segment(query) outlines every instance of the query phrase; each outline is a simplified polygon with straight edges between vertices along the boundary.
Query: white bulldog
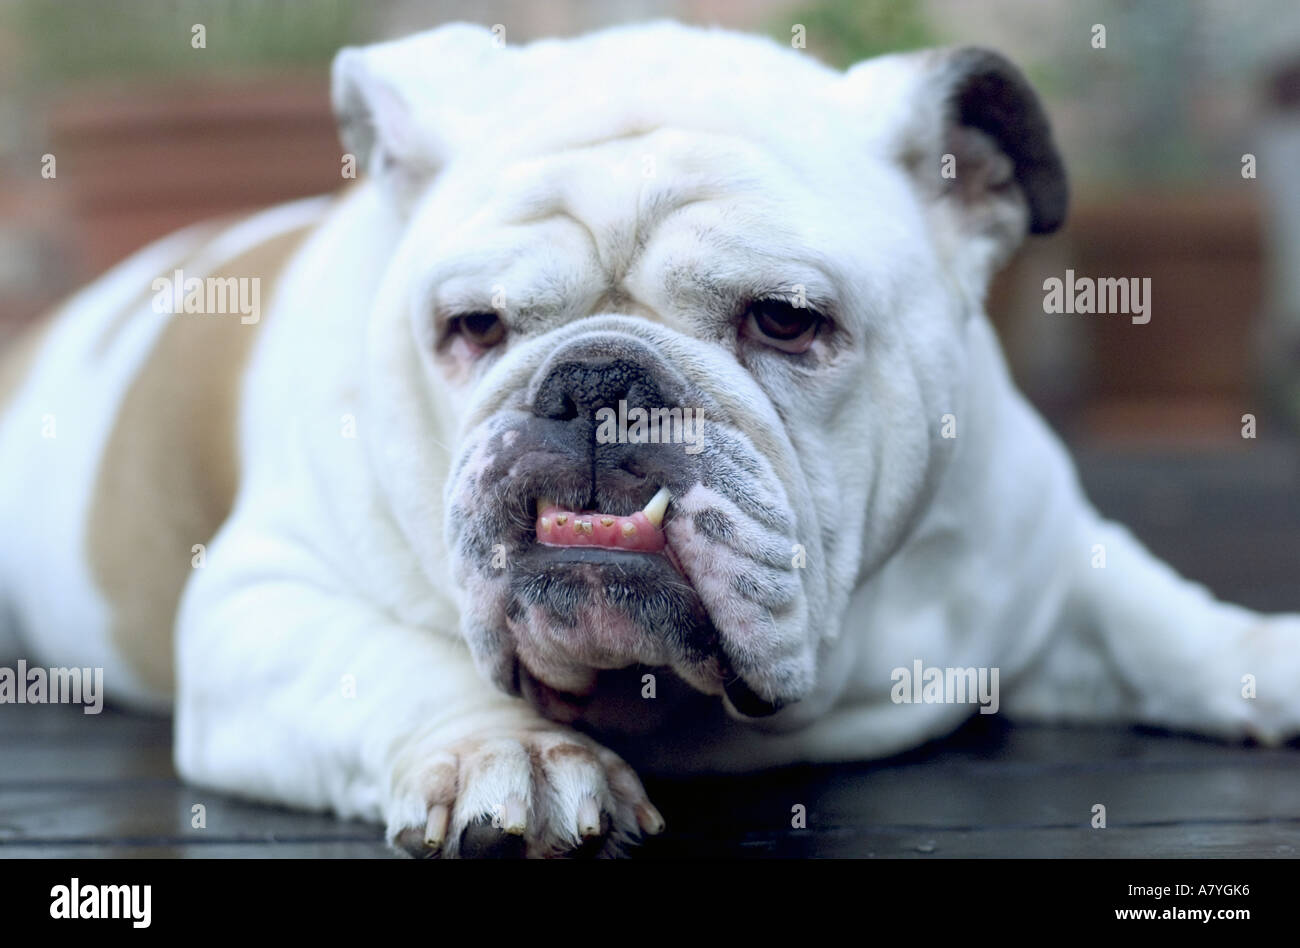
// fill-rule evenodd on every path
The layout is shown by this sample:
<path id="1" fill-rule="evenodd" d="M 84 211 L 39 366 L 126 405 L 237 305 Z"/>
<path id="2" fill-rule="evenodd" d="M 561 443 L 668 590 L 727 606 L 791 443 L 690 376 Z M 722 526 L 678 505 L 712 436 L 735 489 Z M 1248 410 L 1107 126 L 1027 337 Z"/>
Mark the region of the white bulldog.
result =
<path id="1" fill-rule="evenodd" d="M 237 794 L 385 822 L 392 843 L 417 855 L 612 853 L 664 825 L 634 771 L 712 772 L 884 756 L 951 731 L 975 708 L 945 689 L 957 668 L 1001 687 L 981 700 L 1019 719 L 1140 722 L 1231 738 L 1284 739 L 1300 725 L 1300 622 L 1225 605 L 1174 573 L 1087 504 L 1065 451 L 1013 386 L 981 303 L 990 275 L 1027 234 L 1055 230 L 1066 212 L 1065 176 L 1037 98 L 1014 67 L 993 52 L 960 48 L 878 58 L 839 73 L 763 39 L 663 24 L 499 49 L 488 30 L 459 25 L 338 55 L 333 88 L 346 148 L 371 173 L 341 195 L 186 231 L 143 251 L 76 296 L 7 361 L 0 383 L 0 596 L 35 657 L 52 665 L 103 665 L 110 698 L 176 711 L 176 764 L 186 780 Z M 267 307 L 229 306 L 247 284 Z"/>

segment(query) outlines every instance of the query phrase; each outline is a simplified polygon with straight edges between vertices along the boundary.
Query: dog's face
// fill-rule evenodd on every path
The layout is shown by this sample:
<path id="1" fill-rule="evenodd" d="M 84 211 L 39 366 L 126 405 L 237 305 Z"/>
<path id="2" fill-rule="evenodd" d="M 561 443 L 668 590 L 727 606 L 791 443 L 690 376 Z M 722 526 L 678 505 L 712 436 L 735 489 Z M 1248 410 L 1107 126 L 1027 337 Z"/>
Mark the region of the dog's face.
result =
<path id="1" fill-rule="evenodd" d="M 1001 127 L 961 103 L 972 74 L 1001 107 L 1043 123 L 1016 74 L 997 58 L 960 63 L 961 53 L 881 60 L 842 76 L 754 39 L 660 27 L 507 51 L 476 48 L 488 38 L 457 27 L 342 59 L 335 75 L 345 126 L 361 112 L 373 131 L 365 146 L 403 216 L 403 237 L 377 301 L 371 334 L 378 357 L 369 395 L 391 422 L 385 437 L 418 439 L 449 431 L 444 458 L 420 450 L 394 456 L 387 478 L 409 531 L 439 519 L 461 598 L 462 630 L 479 666 L 504 690 L 522 693 L 553 717 L 574 718 L 605 671 L 636 665 L 669 669 L 700 692 L 724 695 L 733 715 L 760 718 L 811 693 L 820 651 L 838 633 L 849 591 L 888 559 L 924 508 L 956 441 L 941 436 L 945 414 L 961 415 L 967 378 L 964 329 L 992 265 L 1053 210 L 999 138 Z M 473 70 L 511 73 L 468 111 L 494 108 L 495 136 L 424 108 L 407 50 L 420 41 L 442 49 L 474 47 Z M 426 497 L 439 463 L 447 464 L 442 508 Z M 940 175 L 944 153 L 965 164 L 954 185 Z M 600 101 L 583 97 L 584 82 L 603 82 Z"/>

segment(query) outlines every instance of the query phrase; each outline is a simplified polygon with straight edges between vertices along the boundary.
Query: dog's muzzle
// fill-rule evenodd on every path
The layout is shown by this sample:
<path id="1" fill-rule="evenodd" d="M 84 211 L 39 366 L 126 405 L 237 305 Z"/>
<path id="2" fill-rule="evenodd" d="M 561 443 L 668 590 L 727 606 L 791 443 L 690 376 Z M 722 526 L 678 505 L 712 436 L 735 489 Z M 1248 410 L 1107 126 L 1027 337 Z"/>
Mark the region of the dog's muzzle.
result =
<path id="1" fill-rule="evenodd" d="M 780 708 L 781 696 L 761 697 L 733 665 L 696 579 L 719 573 L 700 551 L 712 546 L 726 559 L 729 517 L 700 507 L 700 497 L 712 497 L 719 454 L 700 446 L 709 439 L 704 396 L 643 341 L 613 332 L 582 336 L 557 350 L 540 366 L 516 407 L 498 411 L 481 425 L 453 474 L 450 528 L 461 578 L 470 597 L 466 635 L 480 665 L 501 687 L 530 699 L 549 716 L 572 720 L 580 715 L 602 672 L 637 665 L 670 669 L 700 692 L 725 695 L 743 716 L 768 716 Z M 782 550 L 764 556 L 756 569 L 788 568 Z M 712 608 L 737 612 L 724 598 L 734 593 L 714 589 Z M 744 592 L 747 577 L 731 582 Z"/>

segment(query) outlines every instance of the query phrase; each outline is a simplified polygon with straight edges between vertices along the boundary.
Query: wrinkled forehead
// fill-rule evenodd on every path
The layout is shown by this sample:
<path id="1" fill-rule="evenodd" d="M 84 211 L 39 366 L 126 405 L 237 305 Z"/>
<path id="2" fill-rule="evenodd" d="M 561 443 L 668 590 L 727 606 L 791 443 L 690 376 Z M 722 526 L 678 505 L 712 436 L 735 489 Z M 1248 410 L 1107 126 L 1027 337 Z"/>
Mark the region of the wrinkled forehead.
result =
<path id="1" fill-rule="evenodd" d="M 669 216 L 691 205 L 743 201 L 755 211 L 813 197 L 816 191 L 804 175 L 759 145 L 735 136 L 674 128 L 654 128 L 497 159 L 485 154 L 468 154 L 448 166 L 420 214 L 458 211 L 462 221 L 478 218 L 497 224 L 522 225 L 558 214 L 575 219 L 603 239 L 618 244 L 643 237 Z"/>
<path id="2" fill-rule="evenodd" d="M 530 270 L 547 267 L 558 276 L 567 262 L 579 261 L 603 274 L 608 287 L 635 282 L 638 274 L 659 280 L 674 275 L 694 285 L 733 277 L 754 280 L 754 292 L 775 292 L 795 283 L 833 293 L 838 269 L 859 268 L 870 256 L 861 254 L 864 214 L 871 214 L 873 235 L 901 252 L 910 234 L 903 223 L 910 216 L 894 168 L 865 154 L 850 159 L 838 152 L 775 150 L 759 137 L 669 126 L 609 135 L 540 152 L 493 156 L 488 150 L 464 155 L 448 165 L 418 209 L 411 231 L 433 282 L 462 273 L 479 282 L 485 269 L 505 277 L 516 271 L 520 252 L 531 254 Z"/>

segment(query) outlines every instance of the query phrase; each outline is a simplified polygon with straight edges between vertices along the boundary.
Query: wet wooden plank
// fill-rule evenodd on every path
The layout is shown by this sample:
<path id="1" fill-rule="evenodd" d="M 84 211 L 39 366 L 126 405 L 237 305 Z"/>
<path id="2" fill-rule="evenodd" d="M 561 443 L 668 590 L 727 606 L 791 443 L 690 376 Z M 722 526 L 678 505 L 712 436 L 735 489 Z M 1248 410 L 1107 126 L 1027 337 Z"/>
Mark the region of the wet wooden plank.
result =
<path id="1" fill-rule="evenodd" d="M 640 849 L 639 858 L 651 859 L 710 858 L 1059 858 L 1082 859 L 1175 858 L 1296 858 L 1300 853 L 1300 824 L 1255 824 L 1221 824 L 1100 829 L 1022 828 L 990 828 L 982 830 L 929 830 L 844 828 L 836 831 L 799 831 L 719 837 L 678 834 L 653 840 Z"/>
<path id="2" fill-rule="evenodd" d="M 117 745 L 83 747 L 69 746 L 61 742 L 52 742 L 45 746 L 22 746 L 3 750 L 3 767 L 0 771 L 0 791 L 13 784 L 102 783 L 171 777 L 174 773 L 169 744 L 151 746 Z"/>
<path id="3" fill-rule="evenodd" d="M 122 712 L 106 707 L 100 714 L 85 714 L 78 708 L 56 705 L 0 704 L 0 755 L 6 755 L 9 751 L 26 746 L 56 745 L 62 747 L 119 746 L 170 746 L 173 726 L 169 717 Z M 7 758 L 0 756 L 1 767 Z"/>
<path id="4" fill-rule="evenodd" d="M 206 845 L 208 840 L 273 843 L 278 839 L 318 839 L 358 841 L 376 841 L 382 835 L 378 827 L 360 823 L 339 821 L 328 815 L 309 813 L 241 801 L 170 779 L 116 781 L 66 785 L 35 784 L 29 788 L 11 785 L 0 791 L 0 846 L 26 841 L 64 841 L 163 840 Z M 195 812 L 204 812 L 206 828 L 193 827 Z M 203 806 L 205 811 L 193 811 L 195 805 Z"/>
<path id="5" fill-rule="evenodd" d="M 1014 773 L 965 774 L 924 766 L 850 776 L 809 774 L 783 779 L 769 777 L 755 794 L 752 781 L 726 784 L 705 783 L 654 794 L 656 802 L 675 830 L 691 833 L 785 831 L 798 807 L 802 807 L 809 826 L 827 829 L 855 826 L 953 830 L 989 828 L 1016 829 L 1088 828 L 1094 805 L 1104 804 L 1110 828 L 1215 822 L 1294 821 L 1300 827 L 1300 769 L 1293 766 L 1266 771 L 1225 768 L 1189 773 L 1183 769 L 1132 775 L 1117 771 L 1083 774 L 1040 774 L 1029 777 Z"/>
<path id="6" fill-rule="evenodd" d="M 167 845 L 146 844 L 98 843 L 89 844 L 81 842 L 0 846 L 0 858 L 25 859 L 172 859 L 308 859 L 377 859 L 402 858 L 382 844 L 356 841 L 335 842 L 306 840 L 294 841 L 239 843 L 224 842 L 206 845 L 178 843 Z"/>

